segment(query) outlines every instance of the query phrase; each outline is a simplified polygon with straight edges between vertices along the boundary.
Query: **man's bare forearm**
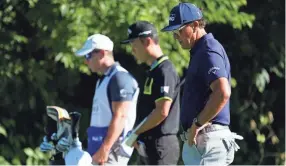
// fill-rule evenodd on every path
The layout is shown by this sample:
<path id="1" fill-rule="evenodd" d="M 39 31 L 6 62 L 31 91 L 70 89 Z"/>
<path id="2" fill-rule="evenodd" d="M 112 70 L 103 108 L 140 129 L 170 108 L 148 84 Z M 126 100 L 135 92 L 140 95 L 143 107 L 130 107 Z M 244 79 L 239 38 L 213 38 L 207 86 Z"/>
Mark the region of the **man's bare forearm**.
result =
<path id="1" fill-rule="evenodd" d="M 111 121 L 110 125 L 108 129 L 107 135 L 102 145 L 102 148 L 109 151 L 113 145 L 118 139 L 120 135 L 123 131 L 125 123 L 125 116 L 117 115 L 119 116 L 114 116 L 112 120 Z"/>
<path id="2" fill-rule="evenodd" d="M 218 91 L 214 91 L 216 92 L 212 92 L 212 93 L 209 98 L 209 99 L 201 113 L 199 114 L 198 118 L 198 122 L 202 125 L 212 120 L 222 109 L 225 105 L 229 99 L 229 95 L 224 93 L 225 92 Z"/>
<path id="3" fill-rule="evenodd" d="M 163 99 L 165 100 L 156 101 L 156 106 L 155 110 L 151 112 L 151 113 L 148 117 L 146 121 L 136 132 L 138 135 L 153 128 L 157 126 L 164 121 L 167 117 L 169 113 L 172 102 L 172 101 Z"/>
<path id="4" fill-rule="evenodd" d="M 157 109 L 158 110 L 153 111 L 147 119 L 145 123 L 136 131 L 136 135 L 137 133 L 138 135 L 145 132 L 146 131 L 147 131 L 159 125 L 167 116 L 162 115 L 161 111 Z"/>

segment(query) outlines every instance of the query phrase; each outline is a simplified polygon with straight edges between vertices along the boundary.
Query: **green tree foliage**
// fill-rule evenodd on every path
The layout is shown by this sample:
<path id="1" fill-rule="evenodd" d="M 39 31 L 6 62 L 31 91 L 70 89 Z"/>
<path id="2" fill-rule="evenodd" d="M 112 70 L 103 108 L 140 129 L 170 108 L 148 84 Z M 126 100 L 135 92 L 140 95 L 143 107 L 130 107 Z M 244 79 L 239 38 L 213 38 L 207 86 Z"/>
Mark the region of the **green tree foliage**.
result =
<path id="1" fill-rule="evenodd" d="M 67 108 L 67 110 L 80 110 L 83 114 L 81 137 L 85 138 L 85 129 L 88 125 L 91 98 L 86 98 L 89 102 L 78 101 L 79 97 L 92 96 L 94 89 L 93 85 L 96 79 L 88 79 L 89 71 L 80 58 L 75 57 L 74 53 L 82 44 L 89 35 L 96 33 L 107 34 L 115 43 L 115 53 L 123 63 L 127 61 L 134 61 L 131 56 L 123 56 L 130 54 L 130 47 L 120 45 L 119 41 L 127 37 L 127 26 L 137 20 L 147 20 L 154 23 L 158 30 L 164 27 L 168 22 L 169 10 L 180 1 L 174 0 L 162 0 L 158 1 L 146 0 L 113 0 L 105 1 L 95 0 L 91 1 L 79 0 L 75 1 L 67 0 L 1 0 L 0 5 L 0 80 L 1 84 L 0 91 L 1 95 L 0 100 L 0 164 L 47 164 L 47 155 L 40 152 L 38 148 L 44 134 L 43 127 L 46 121 L 45 110 L 45 105 L 56 105 Z M 254 164 L 268 162 L 267 157 L 271 156 L 272 163 L 282 163 L 285 159 L 280 157 L 284 149 L 284 130 L 276 122 L 275 112 L 281 111 L 279 98 L 283 97 L 280 87 L 272 84 L 274 79 L 279 86 L 284 79 L 284 37 L 285 21 L 278 19 L 284 12 L 281 8 L 283 1 L 271 1 L 272 9 L 266 0 L 258 1 L 235 0 L 193 0 L 191 2 L 202 8 L 206 19 L 210 25 L 209 29 L 215 33 L 225 46 L 232 62 L 233 77 L 232 82 L 233 87 L 232 108 L 233 129 L 246 137 L 246 141 L 239 142 L 241 148 L 235 161 L 238 164 Z M 184 68 L 188 65 L 189 57 L 189 52 L 181 49 L 179 45 L 173 38 L 171 33 L 159 33 L 161 46 L 166 54 L 170 56 L 180 74 L 183 75 Z M 132 63 L 127 63 L 127 68 L 133 70 L 139 81 L 142 76 L 138 74 L 139 70 Z M 83 86 L 84 80 L 90 81 L 87 86 Z M 260 4 L 260 8 L 253 5 Z"/>
<path id="2" fill-rule="evenodd" d="M 243 11 L 255 14 L 256 18 L 251 29 L 246 28 L 242 31 L 234 31 L 234 41 L 226 42 L 228 37 L 222 37 L 225 43 L 223 43 L 226 47 L 232 63 L 232 75 L 235 79 L 238 85 L 232 91 L 232 127 L 245 136 L 245 141 L 240 143 L 241 149 L 238 153 L 235 163 L 238 164 L 242 163 L 247 164 L 283 164 L 285 160 L 285 106 L 284 108 L 285 100 L 285 37 L 285 20 L 284 11 L 285 1 L 271 1 L 263 0 L 261 1 L 250 1 Z M 227 32 L 231 32 L 226 28 L 217 31 L 217 36 L 222 36 Z M 244 159 L 249 157 L 249 161 Z"/>

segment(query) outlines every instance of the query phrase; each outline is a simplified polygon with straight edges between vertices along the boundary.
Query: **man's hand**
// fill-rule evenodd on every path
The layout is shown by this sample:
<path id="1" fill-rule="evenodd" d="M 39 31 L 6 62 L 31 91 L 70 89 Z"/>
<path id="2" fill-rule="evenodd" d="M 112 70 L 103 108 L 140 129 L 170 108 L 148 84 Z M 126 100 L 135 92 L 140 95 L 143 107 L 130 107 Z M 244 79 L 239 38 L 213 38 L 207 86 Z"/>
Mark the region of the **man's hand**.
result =
<path id="1" fill-rule="evenodd" d="M 97 163 L 98 165 L 102 165 L 106 162 L 107 162 L 109 154 L 109 150 L 105 150 L 104 148 L 100 148 L 92 157 L 94 163 Z"/>
<path id="2" fill-rule="evenodd" d="M 196 145 L 196 139 L 198 132 L 204 128 L 205 127 L 211 124 L 212 123 L 207 123 L 205 124 L 200 127 L 199 127 L 194 124 L 192 124 L 192 125 L 188 130 L 188 142 L 190 146 L 195 145 Z"/>
<path id="3" fill-rule="evenodd" d="M 138 150 L 139 146 L 137 141 L 136 140 L 133 144 L 133 147 Z"/>

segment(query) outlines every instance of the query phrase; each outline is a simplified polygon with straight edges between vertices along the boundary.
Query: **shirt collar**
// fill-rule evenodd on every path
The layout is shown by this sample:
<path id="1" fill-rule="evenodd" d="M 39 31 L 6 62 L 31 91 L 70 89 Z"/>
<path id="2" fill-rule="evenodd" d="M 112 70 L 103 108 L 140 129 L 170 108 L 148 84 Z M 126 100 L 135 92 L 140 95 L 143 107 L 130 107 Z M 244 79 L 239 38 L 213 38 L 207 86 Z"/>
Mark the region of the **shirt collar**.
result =
<path id="1" fill-rule="evenodd" d="M 213 39 L 214 38 L 212 33 L 209 33 L 203 36 L 195 43 L 193 47 L 190 51 L 191 55 L 194 55 L 197 51 L 198 50 L 199 50 L 206 40 L 211 39 Z"/>
<path id="2" fill-rule="evenodd" d="M 115 62 L 112 66 L 110 66 L 104 74 L 104 76 L 108 76 L 113 72 L 116 67 L 116 66 L 120 65 L 119 62 Z"/>
<path id="3" fill-rule="evenodd" d="M 159 64 L 168 59 L 169 58 L 165 55 L 162 56 L 158 58 L 154 61 L 153 62 L 150 67 L 150 71 L 157 67 Z"/>

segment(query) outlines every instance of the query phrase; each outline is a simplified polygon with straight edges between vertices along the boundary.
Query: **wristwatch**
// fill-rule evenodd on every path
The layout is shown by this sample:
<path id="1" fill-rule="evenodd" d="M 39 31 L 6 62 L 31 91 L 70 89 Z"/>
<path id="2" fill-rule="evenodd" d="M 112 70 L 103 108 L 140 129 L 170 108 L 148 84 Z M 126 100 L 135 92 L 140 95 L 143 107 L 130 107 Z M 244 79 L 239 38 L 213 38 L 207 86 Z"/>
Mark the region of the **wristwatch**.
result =
<path id="1" fill-rule="evenodd" d="M 201 127 L 202 125 L 199 123 L 197 118 L 195 118 L 194 117 L 193 122 L 197 127 Z"/>

